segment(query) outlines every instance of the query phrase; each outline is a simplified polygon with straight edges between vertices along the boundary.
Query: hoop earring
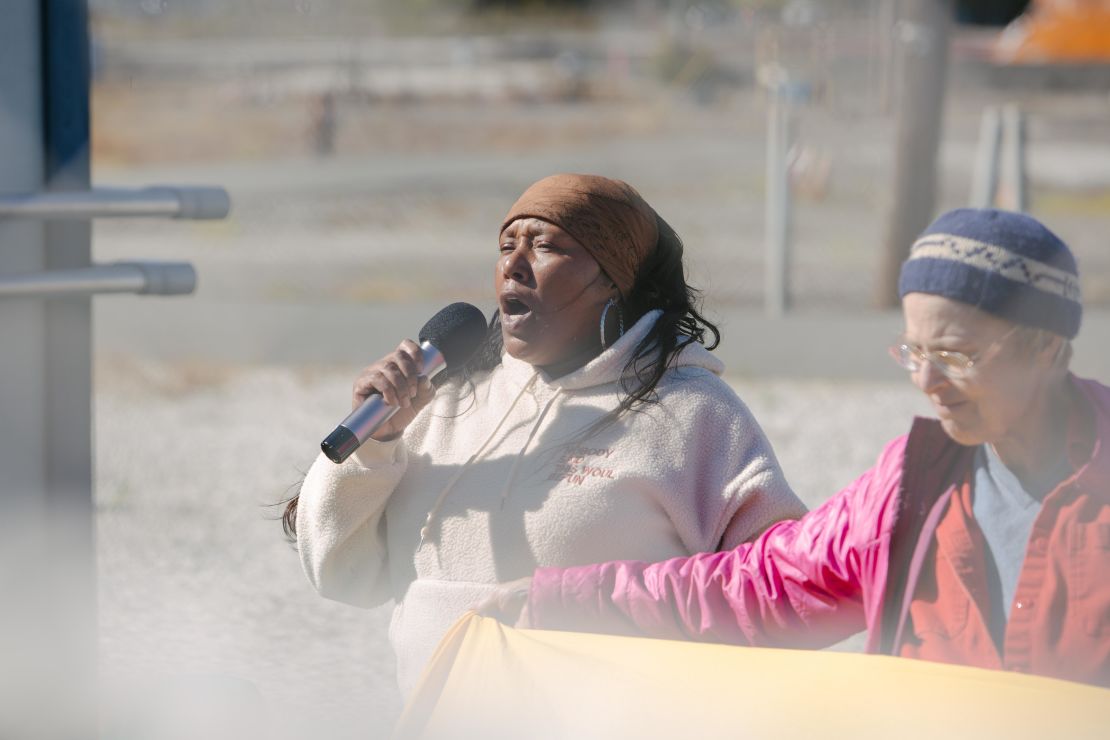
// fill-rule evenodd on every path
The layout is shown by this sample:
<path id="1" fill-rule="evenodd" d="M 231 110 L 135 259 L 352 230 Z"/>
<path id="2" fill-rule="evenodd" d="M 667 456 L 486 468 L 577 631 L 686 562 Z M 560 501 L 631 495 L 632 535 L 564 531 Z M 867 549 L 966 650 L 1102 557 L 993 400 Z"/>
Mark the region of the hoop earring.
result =
<path id="1" fill-rule="evenodd" d="M 623 336 L 624 332 L 623 311 L 618 301 L 614 298 L 610 298 L 605 305 L 601 314 L 599 325 L 600 333 L 600 340 L 603 350 L 609 346 L 606 336 L 606 321 L 608 312 L 610 308 L 615 306 L 617 310 L 618 324 L 618 339 Z"/>

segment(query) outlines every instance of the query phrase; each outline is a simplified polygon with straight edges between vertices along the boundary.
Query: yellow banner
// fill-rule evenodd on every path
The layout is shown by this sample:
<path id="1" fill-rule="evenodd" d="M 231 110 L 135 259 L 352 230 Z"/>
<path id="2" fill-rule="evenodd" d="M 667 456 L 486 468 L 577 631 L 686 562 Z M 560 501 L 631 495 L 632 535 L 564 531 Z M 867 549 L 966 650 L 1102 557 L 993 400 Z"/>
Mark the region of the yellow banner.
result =
<path id="1" fill-rule="evenodd" d="M 1110 737 L 1110 690 L 1052 679 L 891 657 L 820 651 L 764 649 L 576 633 L 513 629 L 471 613 L 459 621 L 443 640 L 397 724 L 398 738 L 822 738 L 1035 738 L 1039 740 Z"/>

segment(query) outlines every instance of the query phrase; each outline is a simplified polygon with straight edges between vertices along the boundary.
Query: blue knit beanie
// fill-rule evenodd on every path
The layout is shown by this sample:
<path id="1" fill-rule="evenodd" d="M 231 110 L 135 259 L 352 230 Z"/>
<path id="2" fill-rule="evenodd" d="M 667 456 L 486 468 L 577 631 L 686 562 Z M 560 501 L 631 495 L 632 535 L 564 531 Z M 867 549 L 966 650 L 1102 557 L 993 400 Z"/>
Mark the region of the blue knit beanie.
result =
<path id="1" fill-rule="evenodd" d="M 1046 329 L 1070 339 L 1076 337 L 1081 319 L 1080 292 L 1075 258 L 1064 242 L 1035 219 L 1023 214 L 993 209 L 960 208 L 940 215 L 918 238 L 901 270 L 898 295 L 916 292 L 938 295 L 965 303 L 1017 324 Z"/>

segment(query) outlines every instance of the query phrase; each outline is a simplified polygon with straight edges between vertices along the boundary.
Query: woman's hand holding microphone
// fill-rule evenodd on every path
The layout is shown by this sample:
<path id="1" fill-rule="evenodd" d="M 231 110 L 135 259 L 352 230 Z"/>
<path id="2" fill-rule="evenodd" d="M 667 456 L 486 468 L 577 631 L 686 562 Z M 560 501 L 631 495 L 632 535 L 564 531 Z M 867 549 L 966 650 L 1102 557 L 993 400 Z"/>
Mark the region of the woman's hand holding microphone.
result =
<path id="1" fill-rule="evenodd" d="M 398 410 L 370 436 L 377 441 L 387 441 L 398 437 L 420 411 L 434 398 L 435 390 L 428 378 L 420 374 L 423 366 L 423 358 L 420 346 L 411 340 L 406 339 L 392 352 L 363 370 L 353 384 L 353 408 L 358 408 L 374 393 L 380 394 L 383 401 Z"/>

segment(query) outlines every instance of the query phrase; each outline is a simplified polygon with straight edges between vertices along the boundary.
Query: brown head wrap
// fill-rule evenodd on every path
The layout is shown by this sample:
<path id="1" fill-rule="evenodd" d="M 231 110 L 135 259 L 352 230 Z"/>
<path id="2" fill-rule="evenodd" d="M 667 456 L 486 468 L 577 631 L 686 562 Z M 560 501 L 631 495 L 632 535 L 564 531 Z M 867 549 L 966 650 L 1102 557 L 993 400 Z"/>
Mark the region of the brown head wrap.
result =
<path id="1" fill-rule="evenodd" d="M 501 227 L 501 232 L 512 222 L 521 218 L 537 218 L 556 225 L 568 233 L 588 251 L 617 286 L 622 296 L 627 296 L 632 287 L 639 267 L 656 246 L 658 235 L 655 212 L 631 186 L 624 182 L 594 175 L 558 174 L 543 179 L 530 186 L 511 208 Z"/>

